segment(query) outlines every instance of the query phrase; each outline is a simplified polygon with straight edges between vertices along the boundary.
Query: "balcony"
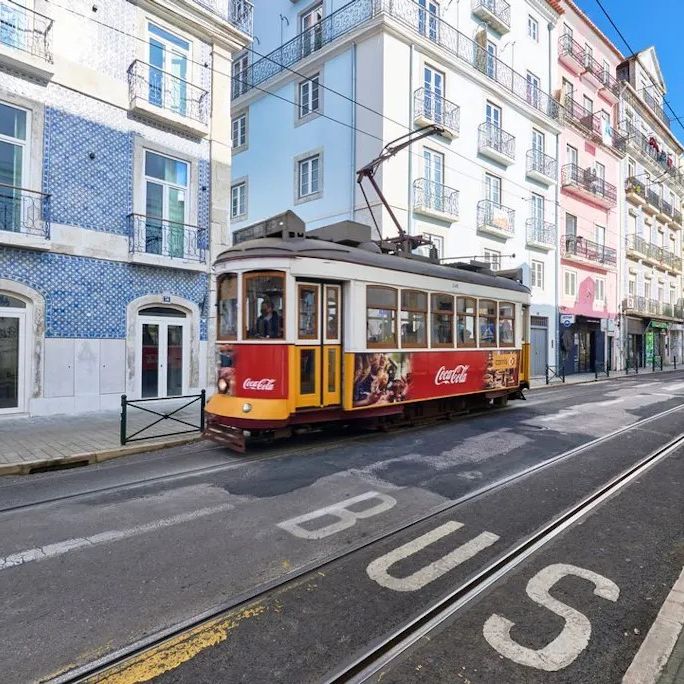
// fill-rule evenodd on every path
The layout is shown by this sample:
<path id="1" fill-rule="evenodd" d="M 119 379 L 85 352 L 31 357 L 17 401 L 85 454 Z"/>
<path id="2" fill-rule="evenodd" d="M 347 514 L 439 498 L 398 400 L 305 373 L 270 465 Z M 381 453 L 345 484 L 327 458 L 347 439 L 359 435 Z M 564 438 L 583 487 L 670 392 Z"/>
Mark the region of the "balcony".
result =
<path id="1" fill-rule="evenodd" d="M 602 86 L 599 93 L 603 98 L 613 105 L 618 102 L 620 95 L 621 87 L 619 82 L 609 71 L 604 69 L 602 72 Z"/>
<path id="2" fill-rule="evenodd" d="M 560 36 L 558 45 L 560 62 L 569 70 L 573 73 L 578 76 L 583 72 L 585 63 L 585 51 L 583 47 L 568 34 Z"/>
<path id="3" fill-rule="evenodd" d="M 582 75 L 594 88 L 598 89 L 603 86 L 603 68 L 601 64 L 591 56 L 585 52 L 584 61 L 584 69 Z"/>
<path id="4" fill-rule="evenodd" d="M 507 166 L 513 163 L 515 159 L 515 137 L 492 123 L 485 122 L 480 125 L 478 131 L 478 149 L 479 153 Z"/>
<path id="5" fill-rule="evenodd" d="M 646 240 L 641 236 L 632 234 L 628 236 L 626 242 L 627 252 L 629 256 L 635 259 L 639 259 L 646 263 L 663 270 L 674 272 L 681 272 L 682 263 L 681 258 L 664 248 Z"/>
<path id="6" fill-rule="evenodd" d="M 603 265 L 609 267 L 615 267 L 617 263 L 617 253 L 615 249 L 606 246 L 592 241 L 580 236 L 563 236 L 562 241 L 562 257 Z"/>
<path id="7" fill-rule="evenodd" d="M 208 8 L 209 10 L 225 19 L 239 30 L 251 37 L 253 34 L 253 3 L 248 0 L 196 0 L 199 4 Z"/>
<path id="8" fill-rule="evenodd" d="M 37 250 L 48 250 L 50 246 L 50 196 L 43 193 L 9 185 L 0 184 L 0 245 L 26 248 Z"/>
<path id="9" fill-rule="evenodd" d="M 175 267 L 189 270 L 206 271 L 206 258 L 208 242 L 206 229 L 165 219 L 137 214 L 130 214 L 128 218 L 129 253 L 132 262 L 161 267 Z"/>
<path id="10" fill-rule="evenodd" d="M 52 32 L 53 20 L 10 0 L 0 0 L 0 65 L 44 81 L 50 80 L 54 73 L 52 50 Z"/>
<path id="11" fill-rule="evenodd" d="M 511 9 L 509 4 L 504 0 L 472 0 L 472 12 L 495 31 L 502 35 L 510 31 L 511 25 Z"/>
<path id="12" fill-rule="evenodd" d="M 671 227 L 677 229 L 681 229 L 682 223 L 682 213 L 674 208 L 672 218 L 670 222 Z"/>
<path id="13" fill-rule="evenodd" d="M 526 220 L 526 239 L 528 247 L 549 251 L 555 248 L 556 244 L 556 229 L 554 224 L 537 217 L 533 217 Z"/>
<path id="14" fill-rule="evenodd" d="M 675 183 L 684 193 L 684 175 L 675 168 L 673 157 L 664 148 L 663 150 L 654 136 L 648 137 L 630 123 L 625 124 L 628 145 L 641 156 L 642 161 L 649 165 L 656 175 L 666 174 L 671 182 Z M 626 90 L 626 97 L 630 103 L 634 103 L 634 98 L 630 98 L 630 93 Z"/>
<path id="15" fill-rule="evenodd" d="M 647 188 L 646 193 L 646 204 L 644 204 L 644 211 L 654 216 L 659 213 L 660 209 L 661 200 L 659 194 L 655 191 L 650 188 Z"/>
<path id="16" fill-rule="evenodd" d="M 639 206 L 643 205 L 646 201 L 646 189 L 645 185 L 634 177 L 629 177 L 626 181 L 625 191 L 626 189 L 626 199 L 636 205 Z"/>
<path id="17" fill-rule="evenodd" d="M 584 169 L 574 164 L 568 164 L 562 167 L 561 178 L 561 185 L 566 191 L 583 199 L 587 199 L 605 208 L 612 208 L 617 206 L 617 188 L 596 175 L 595 169 Z"/>
<path id="18" fill-rule="evenodd" d="M 667 202 L 664 198 L 661 198 L 657 218 L 661 221 L 665 223 L 669 222 L 673 215 L 673 210 L 672 205 Z"/>
<path id="19" fill-rule="evenodd" d="M 589 132 L 591 124 L 590 120 L 593 114 L 573 99 L 565 94 L 562 99 L 563 115 L 564 121 L 571 123 L 581 128 L 584 133 Z"/>
<path id="20" fill-rule="evenodd" d="M 128 69 L 129 101 L 129 108 L 132 113 L 196 137 L 205 137 L 208 133 L 208 113 L 209 99 L 207 91 L 183 79 L 163 71 L 140 60 L 135 60 Z"/>
<path id="21" fill-rule="evenodd" d="M 641 296 L 629 296 L 623 300 L 623 309 L 624 313 L 640 315 L 646 317 L 653 317 L 664 318 L 681 321 L 684 316 L 683 306 L 661 302 Z"/>
<path id="22" fill-rule="evenodd" d="M 527 151 L 526 158 L 526 173 L 527 177 L 531 178 L 548 186 L 555 183 L 557 178 L 557 161 L 552 157 L 537 149 L 532 149 Z"/>
<path id="23" fill-rule="evenodd" d="M 459 219 L 459 194 L 457 190 L 425 178 L 421 178 L 414 181 L 413 186 L 413 206 L 415 212 L 452 223 Z"/>
<path id="24" fill-rule="evenodd" d="M 414 92 L 414 120 L 417 125 L 424 126 L 433 123 L 442 125 L 446 130 L 443 135 L 450 139 L 458 137 L 460 125 L 460 107 L 449 101 L 424 88 L 420 88 Z"/>
<path id="25" fill-rule="evenodd" d="M 601 113 L 599 112 L 592 114 L 588 114 L 581 123 L 595 141 L 613 149 L 620 154 L 624 155 L 626 153 L 627 137 L 617 132 L 609 123 L 605 121 Z"/>
<path id="26" fill-rule="evenodd" d="M 641 89 L 640 94 L 641 97 L 645 103 L 652 111 L 655 116 L 668 128 L 670 128 L 671 124 L 669 116 L 665 112 L 661 103 L 646 89 Z"/>
<path id="27" fill-rule="evenodd" d="M 401 25 L 399 29 L 412 31 L 420 40 L 427 40 L 443 49 L 448 55 L 472 67 L 486 77 L 494 81 L 501 90 L 510 93 L 524 101 L 543 115 L 558 120 L 558 102 L 548 94 L 539 89 L 534 89 L 534 96 L 530 98 L 530 87 L 526 77 L 515 71 L 504 62 L 489 54 L 487 50 L 438 16 L 427 11 L 425 7 L 411 0 L 352 0 L 326 17 L 314 27 L 302 33 L 249 66 L 244 76 L 247 86 L 238 92 L 233 92 L 233 99 L 241 97 L 252 88 L 291 68 L 299 61 L 309 56 L 313 49 L 321 49 L 341 37 L 357 29 L 374 18 L 382 16 L 387 21 Z M 489 5 L 489 0 L 481 4 Z"/>
<path id="28" fill-rule="evenodd" d="M 514 236 L 515 211 L 512 209 L 491 200 L 480 200 L 477 206 L 477 226 L 479 231 L 491 234 L 500 238 L 507 239 Z"/>

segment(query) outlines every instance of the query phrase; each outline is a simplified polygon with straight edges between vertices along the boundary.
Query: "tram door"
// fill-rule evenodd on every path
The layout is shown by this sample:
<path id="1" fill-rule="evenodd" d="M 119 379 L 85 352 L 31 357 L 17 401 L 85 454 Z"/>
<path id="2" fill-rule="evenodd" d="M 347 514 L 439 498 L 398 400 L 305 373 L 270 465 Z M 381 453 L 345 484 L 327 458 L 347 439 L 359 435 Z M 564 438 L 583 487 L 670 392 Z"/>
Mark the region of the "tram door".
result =
<path id="1" fill-rule="evenodd" d="M 297 282 L 297 340 L 295 370 L 297 387 L 296 400 L 296 408 L 313 408 L 337 405 L 341 404 L 341 364 L 342 360 L 341 339 L 341 288 L 340 284 Z"/>

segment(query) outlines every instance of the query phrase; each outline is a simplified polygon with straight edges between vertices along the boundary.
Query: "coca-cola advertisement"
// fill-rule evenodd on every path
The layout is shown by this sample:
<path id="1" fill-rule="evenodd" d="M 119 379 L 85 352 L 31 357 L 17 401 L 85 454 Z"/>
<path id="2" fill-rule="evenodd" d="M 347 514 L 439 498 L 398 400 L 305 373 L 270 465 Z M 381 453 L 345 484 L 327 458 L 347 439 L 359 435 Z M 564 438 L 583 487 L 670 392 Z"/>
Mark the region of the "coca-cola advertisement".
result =
<path id="1" fill-rule="evenodd" d="M 421 399 L 427 399 L 492 390 L 497 390 L 517 387 L 519 383 L 519 350 L 505 351 L 463 350 L 459 351 L 420 352 L 384 352 L 356 354 L 353 394 L 353 407 L 361 407 Z"/>
<path id="2" fill-rule="evenodd" d="M 287 397 L 288 384 L 287 345 L 235 345 L 227 344 L 219 346 L 219 365 L 218 376 L 219 390 L 229 395 L 252 398 L 263 398 L 274 399 Z"/>

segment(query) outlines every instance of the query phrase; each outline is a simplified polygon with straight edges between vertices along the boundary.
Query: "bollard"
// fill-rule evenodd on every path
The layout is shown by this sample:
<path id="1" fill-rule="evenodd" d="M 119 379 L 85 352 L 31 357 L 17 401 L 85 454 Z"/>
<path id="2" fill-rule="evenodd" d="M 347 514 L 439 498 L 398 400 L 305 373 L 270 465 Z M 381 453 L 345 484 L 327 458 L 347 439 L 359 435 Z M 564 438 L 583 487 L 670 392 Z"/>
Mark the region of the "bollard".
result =
<path id="1" fill-rule="evenodd" d="M 677 366 L 677 358 L 675 355 L 673 358 L 674 365 L 674 369 L 676 372 Z"/>
<path id="2" fill-rule="evenodd" d="M 565 368 L 564 363 L 561 367 L 561 375 L 562 383 L 565 383 Z"/>
<path id="3" fill-rule="evenodd" d="M 548 363 L 545 368 L 545 384 L 548 385 L 549 383 L 549 368 Z"/>
<path id="4" fill-rule="evenodd" d="M 664 356 L 660 355 L 660 371 L 663 371 L 663 357 Z"/>
<path id="5" fill-rule="evenodd" d="M 652 372 L 655 372 L 656 366 L 655 358 L 655 354 L 653 354 L 652 357 Z"/>
<path id="6" fill-rule="evenodd" d="M 204 432 L 205 428 L 205 416 L 206 394 L 206 390 L 202 388 L 201 393 L 200 416 L 200 421 L 201 431 Z"/>
<path id="7" fill-rule="evenodd" d="M 595 363 L 595 381 L 599 380 L 598 379 L 598 364 Z"/>
<path id="8" fill-rule="evenodd" d="M 120 431 L 120 443 L 123 447 L 126 443 L 127 421 L 127 395 L 122 393 L 121 400 L 121 408 Z"/>

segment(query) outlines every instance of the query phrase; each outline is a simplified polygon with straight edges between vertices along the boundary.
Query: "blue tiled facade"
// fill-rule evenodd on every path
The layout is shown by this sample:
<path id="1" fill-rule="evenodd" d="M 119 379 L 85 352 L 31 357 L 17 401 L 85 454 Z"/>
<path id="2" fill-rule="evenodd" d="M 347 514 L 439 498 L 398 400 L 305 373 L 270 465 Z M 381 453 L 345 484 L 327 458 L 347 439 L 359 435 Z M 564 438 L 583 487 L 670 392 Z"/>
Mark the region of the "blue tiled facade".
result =
<path id="1" fill-rule="evenodd" d="M 205 340 L 207 327 L 205 299 L 208 287 L 208 274 L 157 268 L 119 262 L 54 253 L 45 254 L 27 250 L 0 248 L 0 272 L 4 277 L 26 285 L 40 292 L 45 297 L 46 311 L 46 337 L 63 338 L 96 338 L 107 339 L 126 338 L 126 307 L 130 301 L 146 295 L 158 295 L 163 292 L 189 300 L 200 307 L 200 338 Z"/>

